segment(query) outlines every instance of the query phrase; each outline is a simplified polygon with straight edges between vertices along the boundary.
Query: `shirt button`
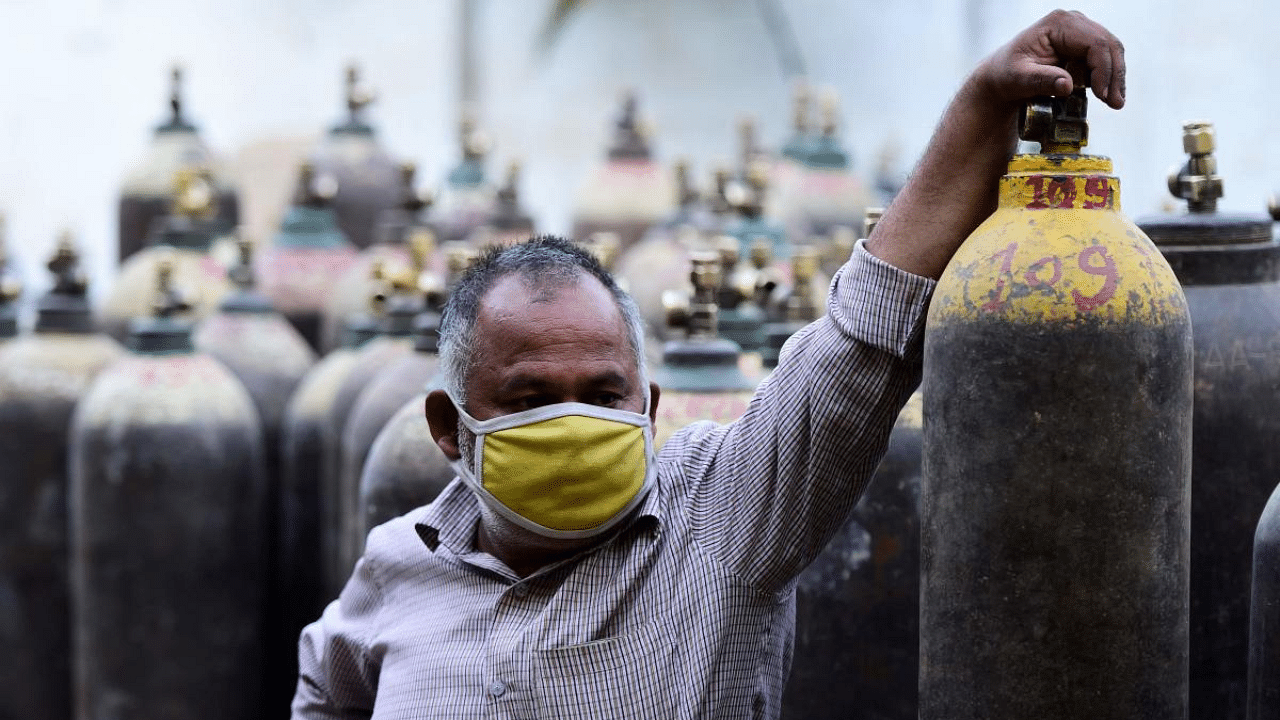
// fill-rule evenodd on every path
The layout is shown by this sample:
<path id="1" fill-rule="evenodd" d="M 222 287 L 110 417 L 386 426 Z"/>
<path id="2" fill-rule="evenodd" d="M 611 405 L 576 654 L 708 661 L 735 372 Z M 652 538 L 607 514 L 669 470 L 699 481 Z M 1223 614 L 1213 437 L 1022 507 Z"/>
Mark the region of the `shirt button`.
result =
<path id="1" fill-rule="evenodd" d="M 517 584 L 513 587 L 512 591 L 515 596 L 519 598 L 523 598 L 527 596 L 529 592 L 527 585 L 523 584 Z"/>
<path id="2" fill-rule="evenodd" d="M 495 697 L 500 697 L 506 692 L 507 688 L 506 684 L 501 681 L 494 681 L 489 688 L 489 693 Z"/>

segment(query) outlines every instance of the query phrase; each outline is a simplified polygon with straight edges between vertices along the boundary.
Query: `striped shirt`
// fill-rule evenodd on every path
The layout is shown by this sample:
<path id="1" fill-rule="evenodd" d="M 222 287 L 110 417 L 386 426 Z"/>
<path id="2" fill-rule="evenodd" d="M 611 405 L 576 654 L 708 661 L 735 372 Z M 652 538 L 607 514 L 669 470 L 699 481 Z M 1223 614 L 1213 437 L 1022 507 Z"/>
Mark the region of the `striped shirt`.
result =
<path id="1" fill-rule="evenodd" d="M 744 416 L 730 425 L 699 422 L 674 435 L 660 451 L 657 486 L 620 531 L 584 552 L 522 578 L 474 544 L 480 508 L 474 495 L 456 479 L 433 503 L 376 528 L 345 590 L 300 638 L 300 675 L 292 710 L 294 719 L 347 718 L 407 719 L 412 718 L 776 718 L 789 667 L 794 629 L 796 576 L 813 560 L 851 512 L 882 455 L 895 417 L 919 381 L 924 314 L 934 284 L 875 259 L 861 244 L 833 280 L 824 317 L 792 336 L 775 371 L 763 382 Z"/>

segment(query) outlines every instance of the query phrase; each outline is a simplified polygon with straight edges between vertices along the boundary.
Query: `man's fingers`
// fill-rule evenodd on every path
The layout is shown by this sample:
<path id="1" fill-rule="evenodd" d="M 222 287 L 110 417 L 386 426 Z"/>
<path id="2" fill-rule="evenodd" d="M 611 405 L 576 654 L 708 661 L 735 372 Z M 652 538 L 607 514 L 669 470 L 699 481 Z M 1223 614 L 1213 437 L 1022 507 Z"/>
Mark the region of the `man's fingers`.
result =
<path id="1" fill-rule="evenodd" d="M 1028 61 L 1013 69 L 1010 88 L 1012 97 L 1024 98 L 1043 95 L 1065 96 L 1070 94 L 1074 85 L 1070 74 L 1065 68 Z"/>
<path id="2" fill-rule="evenodd" d="M 1049 25 L 1048 38 L 1056 56 L 1064 61 L 1073 58 L 1083 58 L 1089 66 L 1089 80 L 1097 97 L 1115 108 L 1123 107 L 1125 90 L 1125 66 L 1122 43 L 1104 27 L 1078 12 L 1054 11 L 1043 20 Z"/>

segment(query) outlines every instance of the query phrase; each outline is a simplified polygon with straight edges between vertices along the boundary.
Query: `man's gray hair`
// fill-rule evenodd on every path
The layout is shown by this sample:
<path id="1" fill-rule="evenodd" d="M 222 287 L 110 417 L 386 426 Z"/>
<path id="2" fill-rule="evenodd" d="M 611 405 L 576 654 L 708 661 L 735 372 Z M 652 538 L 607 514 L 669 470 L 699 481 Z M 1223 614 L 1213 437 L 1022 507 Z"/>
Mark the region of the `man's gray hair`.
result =
<path id="1" fill-rule="evenodd" d="M 644 350 L 644 324 L 637 305 L 593 255 L 563 238 L 543 235 L 512 246 L 487 248 L 452 291 L 442 314 L 439 330 L 439 354 L 442 385 L 458 403 L 466 403 L 466 381 L 475 363 L 475 328 L 482 299 L 497 281 L 515 273 L 537 287 L 563 285 L 585 275 L 595 278 L 610 292 L 624 321 L 642 385 L 641 391 L 647 395 L 648 378 Z"/>

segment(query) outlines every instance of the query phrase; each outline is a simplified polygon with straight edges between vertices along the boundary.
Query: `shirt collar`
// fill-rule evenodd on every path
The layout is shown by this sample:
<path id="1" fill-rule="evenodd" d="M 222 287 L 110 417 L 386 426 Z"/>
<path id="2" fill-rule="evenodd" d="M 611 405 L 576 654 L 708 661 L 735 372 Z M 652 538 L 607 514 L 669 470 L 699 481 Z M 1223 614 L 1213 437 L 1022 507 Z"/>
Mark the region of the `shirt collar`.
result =
<path id="1" fill-rule="evenodd" d="M 415 528 L 419 536 L 430 551 L 435 552 L 442 545 L 455 555 L 464 555 L 475 551 L 475 529 L 480 518 L 479 501 L 475 495 L 460 479 L 455 477 L 427 508 Z M 660 475 L 652 489 L 638 507 L 633 518 L 624 525 L 630 527 L 638 523 L 652 523 L 655 528 L 661 528 L 661 503 L 662 485 Z"/>

